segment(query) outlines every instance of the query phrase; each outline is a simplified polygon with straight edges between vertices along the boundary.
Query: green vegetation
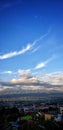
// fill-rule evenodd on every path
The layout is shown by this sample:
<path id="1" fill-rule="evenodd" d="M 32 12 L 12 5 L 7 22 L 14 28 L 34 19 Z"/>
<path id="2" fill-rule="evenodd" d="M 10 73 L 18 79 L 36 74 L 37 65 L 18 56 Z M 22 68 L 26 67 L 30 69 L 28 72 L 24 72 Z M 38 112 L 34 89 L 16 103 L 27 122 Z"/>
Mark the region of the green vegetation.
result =
<path id="1" fill-rule="evenodd" d="M 23 115 L 22 120 L 28 120 L 32 119 L 32 116 L 28 115 L 26 116 L 24 116 Z"/>

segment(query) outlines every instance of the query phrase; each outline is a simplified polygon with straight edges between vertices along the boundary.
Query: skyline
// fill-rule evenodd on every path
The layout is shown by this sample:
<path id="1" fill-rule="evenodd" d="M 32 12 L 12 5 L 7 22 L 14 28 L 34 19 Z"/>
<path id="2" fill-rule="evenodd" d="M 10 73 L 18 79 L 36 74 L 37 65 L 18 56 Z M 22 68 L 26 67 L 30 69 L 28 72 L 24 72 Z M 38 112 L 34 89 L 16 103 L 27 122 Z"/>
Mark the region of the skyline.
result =
<path id="1" fill-rule="evenodd" d="M 3 1 L 5 0 L 0 0 L 0 94 L 8 92 L 11 93 L 16 92 L 17 94 L 19 90 L 20 92 L 27 91 L 31 91 L 36 92 L 34 91 L 50 92 L 54 91 L 59 92 L 63 92 L 63 59 L 62 61 L 63 55 L 63 7 L 63 2 L 60 0 L 56 1 L 52 0 L 43 0 L 45 1 L 39 0 L 34 1 L 32 0 L 9 0 Z"/>

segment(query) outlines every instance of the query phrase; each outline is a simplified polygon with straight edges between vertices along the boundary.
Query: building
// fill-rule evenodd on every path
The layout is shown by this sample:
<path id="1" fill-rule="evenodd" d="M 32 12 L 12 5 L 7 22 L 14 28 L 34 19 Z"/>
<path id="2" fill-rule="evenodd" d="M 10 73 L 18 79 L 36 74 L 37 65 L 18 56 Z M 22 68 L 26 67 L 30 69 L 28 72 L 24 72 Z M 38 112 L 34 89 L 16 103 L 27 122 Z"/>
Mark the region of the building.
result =
<path id="1" fill-rule="evenodd" d="M 45 120 L 51 120 L 54 116 L 55 115 L 49 114 L 45 114 Z"/>

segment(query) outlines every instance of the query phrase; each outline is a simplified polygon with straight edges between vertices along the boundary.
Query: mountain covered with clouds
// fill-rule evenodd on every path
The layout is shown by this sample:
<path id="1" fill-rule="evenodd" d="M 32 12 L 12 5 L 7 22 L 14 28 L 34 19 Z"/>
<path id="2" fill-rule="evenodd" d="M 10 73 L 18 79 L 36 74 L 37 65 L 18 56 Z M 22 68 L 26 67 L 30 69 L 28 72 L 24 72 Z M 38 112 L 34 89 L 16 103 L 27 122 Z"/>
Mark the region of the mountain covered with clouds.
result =
<path id="1" fill-rule="evenodd" d="M 38 76 L 36 78 L 36 76 L 32 74 L 30 70 L 19 70 L 18 72 L 19 78 L 17 79 L 13 79 L 7 82 L 8 81 L 0 81 L 0 95 L 3 94 L 1 95 L 8 94 L 22 94 L 27 93 L 25 94 L 32 93 L 50 93 L 55 92 L 53 93 L 57 92 L 58 93 L 63 92 L 63 73 L 61 72 L 59 72 L 47 74 L 42 75 L 42 78 L 41 76 L 38 72 Z"/>

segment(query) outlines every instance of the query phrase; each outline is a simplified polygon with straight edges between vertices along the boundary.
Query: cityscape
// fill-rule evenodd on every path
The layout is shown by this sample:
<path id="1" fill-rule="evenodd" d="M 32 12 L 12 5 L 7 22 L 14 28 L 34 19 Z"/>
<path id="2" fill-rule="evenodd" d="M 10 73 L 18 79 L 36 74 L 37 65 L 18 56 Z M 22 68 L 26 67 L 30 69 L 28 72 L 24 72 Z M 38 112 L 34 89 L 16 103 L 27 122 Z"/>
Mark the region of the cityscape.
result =
<path id="1" fill-rule="evenodd" d="M 56 130 L 56 129 L 58 130 L 63 129 L 63 103 L 61 102 L 46 102 L 48 103 L 39 101 L 36 100 L 34 101 L 30 100 L 32 101 L 26 101 L 22 100 L 24 101 L 0 101 L 0 118 L 1 116 L 0 123 L 0 129 L 5 130 L 32 130 L 36 129 L 39 130 L 43 129 L 48 130 L 53 129 L 51 130 Z"/>

